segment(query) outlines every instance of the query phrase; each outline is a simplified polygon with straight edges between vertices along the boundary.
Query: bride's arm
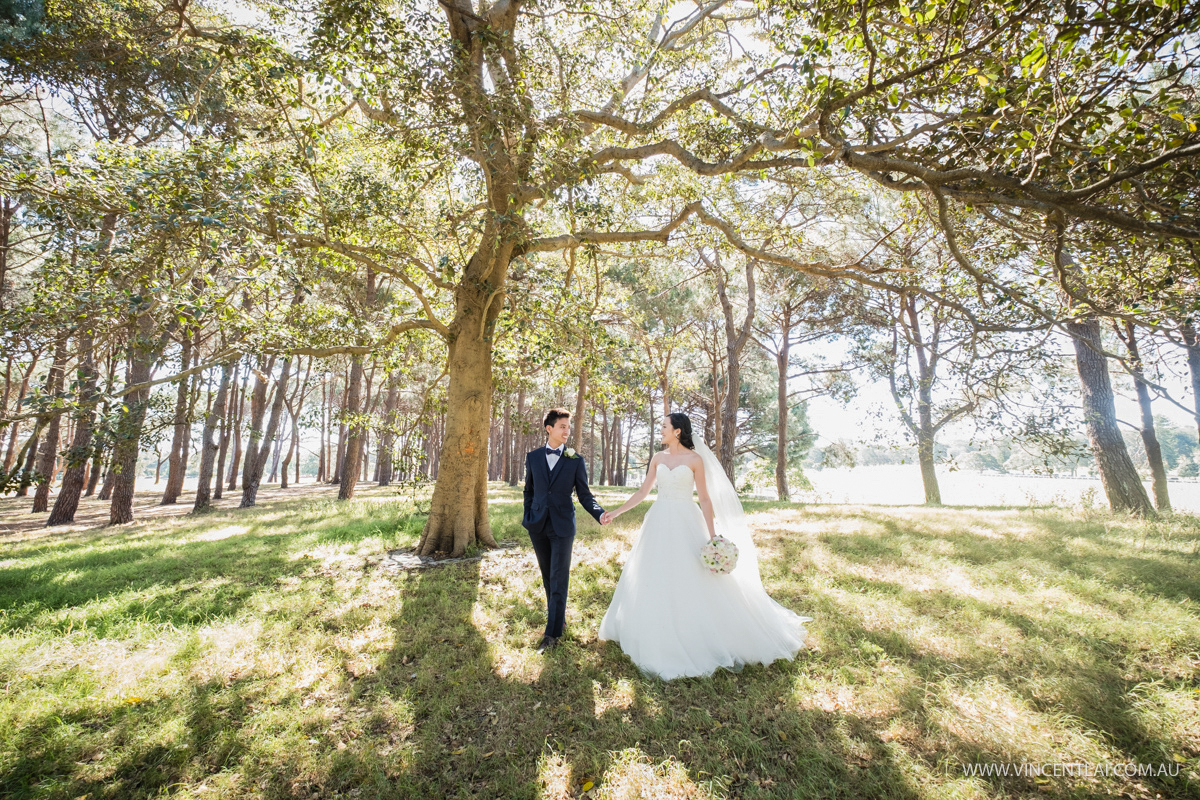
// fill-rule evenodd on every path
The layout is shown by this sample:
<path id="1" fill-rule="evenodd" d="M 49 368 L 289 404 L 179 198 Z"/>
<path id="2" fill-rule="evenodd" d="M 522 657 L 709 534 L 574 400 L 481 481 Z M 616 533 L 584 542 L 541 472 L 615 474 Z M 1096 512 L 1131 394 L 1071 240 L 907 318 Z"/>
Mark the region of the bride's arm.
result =
<path id="1" fill-rule="evenodd" d="M 704 463 L 697 458 L 698 464 L 694 464 L 692 468 L 695 475 L 695 481 L 700 507 L 708 530 L 710 542 L 715 536 L 714 515 L 712 503 L 707 491 L 704 467 Z"/>
<path id="2" fill-rule="evenodd" d="M 655 483 L 656 479 L 656 468 L 660 455 L 656 453 L 652 458 L 648 467 L 646 477 L 641 487 L 617 509 L 606 513 L 610 522 L 626 511 L 636 506 L 645 500 Z"/>

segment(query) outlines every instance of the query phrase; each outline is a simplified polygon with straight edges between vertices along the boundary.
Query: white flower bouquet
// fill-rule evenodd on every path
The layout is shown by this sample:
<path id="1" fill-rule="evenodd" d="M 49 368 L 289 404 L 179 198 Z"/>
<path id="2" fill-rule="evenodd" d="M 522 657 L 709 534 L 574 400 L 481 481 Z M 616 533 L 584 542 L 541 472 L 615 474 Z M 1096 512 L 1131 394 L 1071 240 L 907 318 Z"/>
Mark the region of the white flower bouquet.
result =
<path id="1" fill-rule="evenodd" d="M 738 555 L 738 547 L 731 541 L 718 535 L 702 546 L 700 551 L 701 559 L 710 572 L 714 574 L 726 574 L 730 572 L 736 567 Z"/>

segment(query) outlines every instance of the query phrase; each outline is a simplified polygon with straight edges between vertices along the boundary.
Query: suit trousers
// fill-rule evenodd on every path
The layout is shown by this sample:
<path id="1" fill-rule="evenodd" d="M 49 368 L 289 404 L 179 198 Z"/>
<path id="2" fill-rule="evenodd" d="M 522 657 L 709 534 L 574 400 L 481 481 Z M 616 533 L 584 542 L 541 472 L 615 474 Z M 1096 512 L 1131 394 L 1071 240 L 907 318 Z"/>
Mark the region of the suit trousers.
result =
<path id="1" fill-rule="evenodd" d="M 574 536 L 566 537 L 553 536 L 549 520 L 546 525 L 539 533 L 530 532 L 531 542 L 535 551 L 542 576 L 547 600 L 547 622 L 544 635 L 558 638 L 562 636 L 564 624 Z"/>

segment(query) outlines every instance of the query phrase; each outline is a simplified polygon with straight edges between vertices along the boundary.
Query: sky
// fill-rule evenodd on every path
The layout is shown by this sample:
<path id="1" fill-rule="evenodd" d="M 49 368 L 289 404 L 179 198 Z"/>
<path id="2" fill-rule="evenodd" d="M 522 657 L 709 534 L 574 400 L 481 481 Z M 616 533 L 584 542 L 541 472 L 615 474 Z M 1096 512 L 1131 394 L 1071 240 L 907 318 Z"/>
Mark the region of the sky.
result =
<path id="1" fill-rule="evenodd" d="M 818 398 L 808 403 L 809 423 L 818 434 L 817 447 L 823 447 L 836 440 L 843 439 L 852 444 L 870 443 L 877 434 L 895 437 L 903 427 L 898 415 L 894 410 L 887 384 L 881 380 L 863 384 L 854 400 L 845 406 L 828 398 Z M 1140 426 L 1140 412 L 1131 381 L 1114 373 L 1121 368 L 1110 361 L 1110 374 L 1114 374 L 1117 416 L 1123 427 Z M 1167 372 L 1162 376 L 1161 383 L 1177 401 L 1189 406 L 1194 402 L 1185 365 L 1180 356 L 1174 374 Z M 1195 420 L 1191 415 L 1165 400 L 1154 401 L 1154 416 L 1164 416 L 1186 430 L 1195 431 Z M 966 423 L 948 428 L 941 441 L 969 438 L 972 427 Z M 1070 362 L 1066 366 L 1073 368 L 1073 358 L 1064 337 L 1058 337 L 1062 357 Z M 882 409 L 882 416 L 874 413 Z"/>

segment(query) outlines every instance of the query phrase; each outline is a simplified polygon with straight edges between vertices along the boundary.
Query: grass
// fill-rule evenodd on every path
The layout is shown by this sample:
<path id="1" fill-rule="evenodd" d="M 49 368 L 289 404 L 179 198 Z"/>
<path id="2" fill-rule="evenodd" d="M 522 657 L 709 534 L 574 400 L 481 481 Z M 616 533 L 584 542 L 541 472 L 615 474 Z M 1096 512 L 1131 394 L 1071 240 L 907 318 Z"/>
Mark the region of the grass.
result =
<path id="1" fill-rule="evenodd" d="M 666 683 L 643 677 L 615 644 L 596 641 L 596 632 L 641 519 L 635 512 L 603 530 L 581 515 L 564 647 L 544 657 L 532 651 L 544 624 L 544 599 L 532 551 L 518 526 L 519 492 L 493 484 L 493 528 L 520 546 L 482 560 L 402 574 L 379 565 L 384 550 L 414 544 L 422 523 L 407 499 L 389 490 L 370 489 L 350 504 L 317 497 L 274 501 L 256 509 L 157 519 L 125 528 L 13 534 L 0 546 L 0 797 L 11 798 L 601 797 L 878 797 L 889 798 L 1112 797 L 1200 797 L 1200 520 L 1183 515 L 1150 524 L 1079 509 L 905 508 L 749 503 L 769 592 L 780 602 L 810 617 L 811 647 L 794 661 Z M 967 775 L 969 764 L 1169 764 L 1164 775 Z M 623 490 L 600 489 L 601 503 L 615 506 Z"/>

